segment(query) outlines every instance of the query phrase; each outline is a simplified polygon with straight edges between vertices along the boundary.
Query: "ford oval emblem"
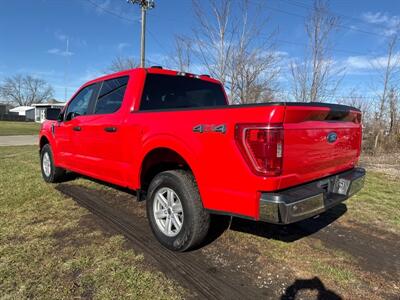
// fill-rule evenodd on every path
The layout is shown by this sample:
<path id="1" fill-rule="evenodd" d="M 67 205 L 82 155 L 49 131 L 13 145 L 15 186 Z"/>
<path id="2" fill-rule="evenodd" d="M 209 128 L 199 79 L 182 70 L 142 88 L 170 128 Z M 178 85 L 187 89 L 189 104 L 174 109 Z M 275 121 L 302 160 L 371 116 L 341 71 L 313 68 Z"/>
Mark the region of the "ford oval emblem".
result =
<path id="1" fill-rule="evenodd" d="M 327 136 L 327 141 L 330 143 L 332 143 L 336 141 L 337 139 L 337 134 L 334 132 L 330 132 Z"/>

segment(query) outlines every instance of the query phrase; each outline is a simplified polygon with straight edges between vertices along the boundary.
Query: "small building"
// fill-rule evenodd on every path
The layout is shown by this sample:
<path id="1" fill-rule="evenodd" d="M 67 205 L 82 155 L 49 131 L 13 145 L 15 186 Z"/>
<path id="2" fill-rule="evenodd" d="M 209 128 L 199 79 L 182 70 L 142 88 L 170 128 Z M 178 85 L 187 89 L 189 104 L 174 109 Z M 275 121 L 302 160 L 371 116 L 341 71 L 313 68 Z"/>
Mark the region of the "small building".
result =
<path id="1" fill-rule="evenodd" d="M 16 107 L 11 109 L 8 111 L 12 113 L 16 113 L 20 116 L 26 116 L 26 112 L 30 110 L 32 110 L 35 108 L 31 106 L 18 106 Z"/>
<path id="2" fill-rule="evenodd" d="M 62 109 L 66 104 L 67 103 L 56 101 L 58 100 L 53 99 L 48 102 L 49 103 L 44 103 L 32 104 L 35 110 L 34 111 L 34 118 L 35 122 L 42 123 L 45 121 L 45 112 L 47 108 L 58 108 Z"/>
<path id="3" fill-rule="evenodd" d="M 10 113 L 14 113 L 19 115 L 20 116 L 24 116 L 26 120 L 30 120 L 33 121 L 34 119 L 34 112 L 35 108 L 31 106 L 19 106 L 9 110 Z"/>
<path id="4" fill-rule="evenodd" d="M 2 116 L 6 114 L 8 114 L 9 110 L 13 107 L 11 106 L 10 105 L 5 103 L 0 103 L 0 116 Z M 1 102 L 1 99 L 0 101 Z"/>

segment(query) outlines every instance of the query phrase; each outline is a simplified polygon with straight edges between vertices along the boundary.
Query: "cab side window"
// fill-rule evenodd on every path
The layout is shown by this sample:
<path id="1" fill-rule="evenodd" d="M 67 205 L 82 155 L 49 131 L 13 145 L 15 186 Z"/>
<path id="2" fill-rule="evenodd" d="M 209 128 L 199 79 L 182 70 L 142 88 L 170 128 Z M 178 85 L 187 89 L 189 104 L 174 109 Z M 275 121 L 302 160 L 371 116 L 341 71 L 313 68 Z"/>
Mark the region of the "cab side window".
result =
<path id="1" fill-rule="evenodd" d="M 129 78 L 128 76 L 121 77 L 112 79 L 104 81 L 101 88 L 96 104 L 94 114 L 108 114 L 116 112 L 121 106 L 124 98 L 125 92 Z"/>
<path id="2" fill-rule="evenodd" d="M 70 103 L 67 108 L 67 110 L 65 116 L 65 120 L 68 121 L 78 116 L 86 115 L 88 112 L 89 105 L 90 101 L 93 96 L 96 89 L 96 85 L 94 84 L 93 84 L 82 89 L 74 98 Z"/>

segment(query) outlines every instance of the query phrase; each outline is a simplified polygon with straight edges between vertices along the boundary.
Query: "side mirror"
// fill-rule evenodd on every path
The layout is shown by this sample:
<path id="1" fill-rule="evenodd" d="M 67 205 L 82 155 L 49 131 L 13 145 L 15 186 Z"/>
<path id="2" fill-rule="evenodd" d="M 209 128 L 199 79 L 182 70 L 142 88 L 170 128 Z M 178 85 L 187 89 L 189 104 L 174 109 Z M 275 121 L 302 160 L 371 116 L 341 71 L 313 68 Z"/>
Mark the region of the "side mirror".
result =
<path id="1" fill-rule="evenodd" d="M 60 113 L 58 116 L 57 120 L 58 122 L 62 122 L 64 119 L 64 114 L 65 113 L 61 112 Z"/>
<path id="2" fill-rule="evenodd" d="M 76 112 L 69 112 L 66 116 L 65 120 L 68 121 L 72 120 L 73 119 L 78 116 L 80 115 Z"/>
<path id="3" fill-rule="evenodd" d="M 47 108 L 45 112 L 45 118 L 48 120 L 58 120 L 61 110 L 60 108 Z"/>

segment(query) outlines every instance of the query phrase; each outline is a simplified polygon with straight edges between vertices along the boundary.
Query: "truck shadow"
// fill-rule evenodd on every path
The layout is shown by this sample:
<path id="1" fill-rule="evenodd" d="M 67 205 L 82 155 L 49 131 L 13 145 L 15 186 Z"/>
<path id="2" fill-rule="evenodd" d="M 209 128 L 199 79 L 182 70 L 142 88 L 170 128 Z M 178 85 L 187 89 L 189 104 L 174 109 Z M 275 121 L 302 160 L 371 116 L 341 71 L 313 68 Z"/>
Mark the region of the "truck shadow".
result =
<path id="1" fill-rule="evenodd" d="M 228 229 L 270 239 L 278 240 L 289 243 L 303 238 L 313 234 L 328 226 L 346 213 L 347 209 L 346 205 L 342 203 L 322 214 L 316 217 L 288 225 L 278 225 L 269 223 L 254 221 L 246 219 L 221 215 L 211 215 L 211 223 L 210 230 L 206 239 L 199 247 L 200 248 L 213 242 L 217 239 Z M 110 187 L 135 197 L 137 196 L 136 192 L 122 187 L 99 180 L 91 178 L 71 172 L 68 172 L 63 180 L 64 184 L 79 178 L 84 178 L 102 185 Z"/>
<path id="2" fill-rule="evenodd" d="M 59 247 L 80 247 L 97 242 L 90 238 L 84 238 L 92 231 L 100 229 L 106 237 L 123 234 L 126 239 L 126 247 L 145 254 L 148 263 L 175 280 L 190 291 L 202 298 L 231 299 L 270 299 L 274 294 L 280 300 L 295 299 L 309 293 L 317 294 L 315 299 L 342 299 L 334 292 L 327 289 L 318 277 L 307 279 L 298 278 L 282 292 L 280 286 L 268 291 L 264 288 L 257 288 L 250 276 L 229 267 L 220 269 L 210 262 L 209 258 L 200 251 L 191 251 L 183 253 L 172 252 L 160 246 L 156 240 L 150 237 L 151 233 L 144 214 L 136 215 L 138 210 L 144 212 L 143 204 L 135 203 L 128 194 L 117 194 L 112 191 L 97 190 L 78 185 L 60 184 L 55 188 L 66 196 L 71 198 L 80 206 L 87 209 L 89 213 L 83 215 L 79 223 L 81 227 L 72 229 L 61 230 L 52 234 Z M 223 216 L 212 215 L 212 229 L 207 241 L 209 243 L 218 238 L 228 229 L 245 232 L 269 238 L 284 240 L 288 242 L 301 238 L 326 226 L 341 216 L 347 210 L 343 204 L 315 219 L 301 222 L 308 230 L 300 230 L 296 228 L 296 224 L 284 227 Z M 223 251 L 224 247 L 219 250 Z"/>
<path id="3" fill-rule="evenodd" d="M 288 225 L 279 225 L 243 219 L 234 217 L 232 218 L 224 216 L 212 216 L 210 233 L 208 238 L 206 244 L 210 243 L 219 237 L 224 231 L 228 229 L 270 239 L 278 240 L 289 243 L 303 238 L 313 234 L 328 226 L 346 213 L 347 209 L 346 205 L 342 203 L 322 214 L 316 217 Z"/>

